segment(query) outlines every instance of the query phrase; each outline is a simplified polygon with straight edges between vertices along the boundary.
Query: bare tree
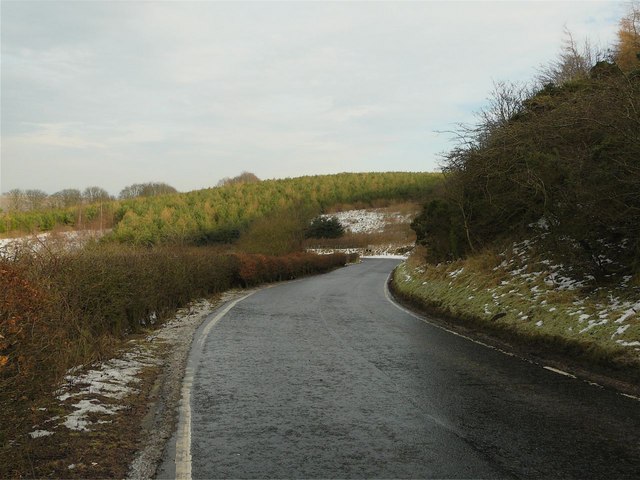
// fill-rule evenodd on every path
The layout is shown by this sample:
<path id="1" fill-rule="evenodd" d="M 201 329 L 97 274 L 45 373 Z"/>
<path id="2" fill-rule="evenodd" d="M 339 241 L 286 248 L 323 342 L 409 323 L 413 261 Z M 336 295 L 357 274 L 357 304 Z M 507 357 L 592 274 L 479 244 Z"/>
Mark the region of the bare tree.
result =
<path id="1" fill-rule="evenodd" d="M 532 95 L 533 91 L 527 84 L 514 82 L 498 81 L 493 83 L 493 88 L 488 99 L 488 104 L 477 114 L 479 121 L 475 129 L 480 140 L 484 140 L 485 137 L 495 131 L 496 129 L 505 125 L 523 111 L 524 107 L 524 101 Z"/>
<path id="2" fill-rule="evenodd" d="M 585 39 L 583 45 L 580 47 L 569 29 L 565 27 L 564 32 L 565 37 L 562 48 L 556 59 L 546 65 L 541 67 L 537 76 L 537 81 L 543 86 L 548 84 L 561 85 L 568 81 L 587 77 L 591 68 L 599 61 L 605 59 L 606 56 L 604 50 L 592 44 L 589 39 Z"/>
<path id="3" fill-rule="evenodd" d="M 20 189 L 13 189 L 8 192 L 9 202 L 9 210 L 16 211 L 20 211 L 26 209 L 27 207 L 26 194 Z"/>
<path id="4" fill-rule="evenodd" d="M 104 189 L 100 187 L 96 186 L 86 187 L 83 193 L 83 197 L 87 203 L 95 203 L 101 201 L 106 201 L 111 199 L 109 193 Z"/>
<path id="5" fill-rule="evenodd" d="M 41 190 L 37 189 L 29 189 L 25 191 L 25 195 L 27 202 L 27 208 L 30 210 L 36 210 L 42 208 L 46 199 L 47 199 L 48 195 L 47 193 Z"/>
<path id="6" fill-rule="evenodd" d="M 82 202 L 82 192 L 78 189 L 64 189 L 51 195 L 49 199 L 52 206 L 59 208 L 65 208 L 77 205 Z"/>
<path id="7" fill-rule="evenodd" d="M 222 186 L 235 184 L 248 183 L 255 183 L 261 180 L 254 174 L 250 172 L 244 171 L 240 175 L 230 178 L 231 177 L 226 177 L 222 179 L 218 182 L 216 186 L 220 187 Z"/>
<path id="8" fill-rule="evenodd" d="M 162 182 L 149 182 L 147 183 L 133 184 L 122 189 L 118 197 L 122 199 L 127 199 L 139 197 L 147 197 L 177 193 L 177 190 L 172 186 Z"/>

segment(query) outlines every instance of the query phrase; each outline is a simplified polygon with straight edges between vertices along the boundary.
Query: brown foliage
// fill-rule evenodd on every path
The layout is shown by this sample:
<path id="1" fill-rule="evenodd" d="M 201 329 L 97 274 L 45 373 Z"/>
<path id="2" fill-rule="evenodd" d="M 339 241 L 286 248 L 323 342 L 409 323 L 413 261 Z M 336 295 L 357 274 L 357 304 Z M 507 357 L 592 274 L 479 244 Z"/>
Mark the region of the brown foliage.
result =
<path id="1" fill-rule="evenodd" d="M 2 379 L 13 376 L 27 376 L 33 371 L 33 362 L 21 347 L 28 341 L 32 340 L 37 326 L 42 331 L 41 319 L 44 305 L 48 300 L 45 295 L 23 276 L 17 267 L 9 265 L 0 265 L 0 374 Z"/>
<path id="2" fill-rule="evenodd" d="M 246 287 L 268 282 L 287 280 L 306 275 L 325 272 L 329 270 L 346 264 L 348 260 L 347 256 L 343 254 L 323 255 L 317 255 L 309 253 L 295 253 L 279 257 L 247 254 L 233 254 L 234 259 L 237 263 L 238 277 L 242 285 Z"/>
<path id="3" fill-rule="evenodd" d="M 617 65 L 625 72 L 629 72 L 640 67 L 640 3 L 632 4 L 629 13 L 625 17 L 621 19 L 618 34 L 618 38 L 615 55 Z"/>
<path id="4" fill-rule="evenodd" d="M 245 254 L 227 254 L 216 248 L 162 248 L 152 249 L 105 246 L 94 246 L 83 251 L 65 252 L 44 251 L 37 254 L 26 254 L 10 260 L 0 258 L 0 437 L 0 443 L 29 427 L 27 412 L 36 400 L 45 393 L 50 392 L 70 367 L 95 361 L 109 355 L 120 340 L 129 334 L 151 328 L 191 300 L 235 287 L 255 286 L 262 283 L 289 279 L 330 270 L 346 263 L 346 255 L 318 256 L 311 254 L 295 254 L 279 257 Z"/>

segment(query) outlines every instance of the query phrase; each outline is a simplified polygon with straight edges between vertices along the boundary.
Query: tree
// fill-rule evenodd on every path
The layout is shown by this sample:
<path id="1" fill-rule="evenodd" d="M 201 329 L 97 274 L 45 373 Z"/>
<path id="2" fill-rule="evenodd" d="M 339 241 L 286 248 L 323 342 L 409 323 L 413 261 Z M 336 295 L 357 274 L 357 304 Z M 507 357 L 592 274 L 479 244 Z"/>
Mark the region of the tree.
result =
<path id="1" fill-rule="evenodd" d="M 60 208 L 65 208 L 78 205 L 82 202 L 82 192 L 78 189 L 64 189 L 55 193 L 50 196 L 50 202 L 53 207 Z"/>
<path id="2" fill-rule="evenodd" d="M 640 75 L 625 75 L 615 64 L 600 62 L 590 69 L 588 76 L 558 86 L 549 84 L 523 101 L 515 114 L 505 122 L 502 114 L 481 117 L 481 124 L 464 129 L 459 146 L 446 155 L 443 172 L 447 181 L 443 202 L 429 204 L 414 226 L 420 242 L 426 246 L 433 261 L 454 258 L 515 234 L 525 234 L 529 225 L 543 218 L 548 226 L 546 236 L 549 242 L 556 242 L 552 250 L 570 256 L 574 265 L 580 264 L 598 278 L 606 278 L 613 267 L 603 264 L 601 258 L 618 259 L 618 265 L 631 265 L 625 257 L 635 247 L 638 257 L 636 269 L 640 266 L 640 172 L 637 160 L 640 156 Z M 621 242 L 630 247 L 616 249 Z M 565 239 L 580 239 L 572 243 Z"/>
<path id="3" fill-rule="evenodd" d="M 139 197 L 149 197 L 177 193 L 177 191 L 174 187 L 162 182 L 149 182 L 147 183 L 133 184 L 122 189 L 119 195 L 119 198 L 124 199 L 129 199 Z"/>
<path id="4" fill-rule="evenodd" d="M 283 255 L 301 250 L 305 229 L 313 215 L 312 211 L 308 207 L 298 206 L 274 211 L 267 215 L 256 219 L 241 236 L 237 245 L 240 250 L 250 253 L 256 253 L 268 255 Z"/>
<path id="5" fill-rule="evenodd" d="M 236 184 L 255 183 L 260 182 L 260 179 L 254 174 L 250 172 L 244 171 L 239 175 L 231 178 L 227 177 L 224 178 L 219 181 L 216 186 L 220 187 L 228 185 Z"/>
<path id="6" fill-rule="evenodd" d="M 308 238 L 338 238 L 344 235 L 344 228 L 336 217 L 326 217 L 320 216 L 313 219 L 306 231 L 304 235 Z"/>
<path id="7" fill-rule="evenodd" d="M 30 210 L 38 210 L 44 206 L 44 201 L 47 199 L 48 195 L 47 193 L 41 190 L 37 189 L 29 189 L 25 191 L 25 195 L 27 202 L 27 208 Z"/>
<path id="8" fill-rule="evenodd" d="M 481 110 L 480 114 L 481 124 L 487 133 L 499 127 L 504 125 L 523 111 L 523 103 L 532 93 L 530 87 L 525 84 L 502 81 L 498 81 L 493 83 L 493 89 L 490 93 L 487 106 Z"/>
<path id="9" fill-rule="evenodd" d="M 571 31 L 565 27 L 564 32 L 565 37 L 562 48 L 556 59 L 551 62 L 547 65 L 540 68 L 537 79 L 541 86 L 549 84 L 559 86 L 569 81 L 588 77 L 591 68 L 599 61 L 603 60 L 605 56 L 603 51 L 586 39 L 581 48 L 576 42 Z"/>
<path id="10" fill-rule="evenodd" d="M 82 196 L 87 203 L 94 203 L 111 200 L 111 198 L 108 192 L 102 188 L 97 186 L 86 187 Z"/>
<path id="11" fill-rule="evenodd" d="M 426 260 L 432 263 L 453 260 L 461 257 L 465 252 L 469 250 L 464 230 L 462 226 L 462 218 L 460 210 L 453 204 L 444 199 L 434 199 L 425 205 L 422 211 L 411 223 L 411 227 L 416 233 L 416 242 L 426 248 Z"/>
<path id="12" fill-rule="evenodd" d="M 9 209 L 13 211 L 18 211 L 25 210 L 27 204 L 26 199 L 25 192 L 20 189 L 13 189 L 8 192 L 9 204 Z"/>
<path id="13" fill-rule="evenodd" d="M 624 71 L 628 72 L 640 67 L 640 3 L 634 2 L 630 7 L 630 11 L 625 17 L 621 19 L 618 34 L 618 40 L 615 47 L 615 56 L 616 64 Z"/>

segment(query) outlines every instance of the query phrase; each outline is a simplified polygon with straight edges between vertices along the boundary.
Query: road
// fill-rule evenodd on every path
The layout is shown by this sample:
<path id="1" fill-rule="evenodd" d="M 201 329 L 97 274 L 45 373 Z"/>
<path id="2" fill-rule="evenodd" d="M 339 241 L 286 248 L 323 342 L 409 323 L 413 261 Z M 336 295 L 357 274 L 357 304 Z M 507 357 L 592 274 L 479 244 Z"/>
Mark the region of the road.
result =
<path id="1" fill-rule="evenodd" d="M 545 369 L 447 332 L 400 309 L 385 296 L 384 283 L 397 260 L 367 259 L 360 264 L 318 276 L 263 289 L 219 313 L 201 334 L 202 344 L 193 350 L 187 390 L 188 410 L 183 407 L 177 450 L 179 477 L 204 478 L 637 478 L 640 471 L 640 402 Z M 168 466 L 177 454 L 172 450 L 165 465 L 164 475 L 175 476 Z"/>

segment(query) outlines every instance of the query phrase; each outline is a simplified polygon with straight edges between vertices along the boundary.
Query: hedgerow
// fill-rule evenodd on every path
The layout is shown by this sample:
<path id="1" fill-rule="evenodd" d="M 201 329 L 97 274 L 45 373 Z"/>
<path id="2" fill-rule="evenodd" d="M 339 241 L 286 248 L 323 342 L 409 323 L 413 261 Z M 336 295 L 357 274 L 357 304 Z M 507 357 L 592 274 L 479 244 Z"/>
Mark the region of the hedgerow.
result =
<path id="1" fill-rule="evenodd" d="M 240 253 L 230 254 L 213 247 L 149 248 L 97 244 L 74 252 L 55 252 L 44 250 L 34 255 L 18 255 L 11 260 L 0 258 L 0 392 L 0 410 L 3 416 L 0 443 L 4 443 L 25 417 L 17 412 L 28 411 L 29 405 L 44 393 L 49 392 L 70 367 L 95 361 L 108 356 L 124 337 L 153 328 L 190 301 L 236 287 L 246 287 L 323 272 L 344 265 L 349 258 L 343 254 L 321 256 L 305 253 L 297 253 L 278 257 Z"/>

